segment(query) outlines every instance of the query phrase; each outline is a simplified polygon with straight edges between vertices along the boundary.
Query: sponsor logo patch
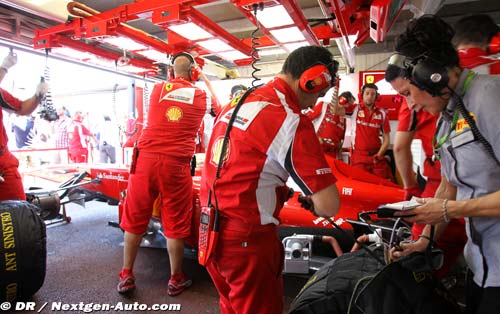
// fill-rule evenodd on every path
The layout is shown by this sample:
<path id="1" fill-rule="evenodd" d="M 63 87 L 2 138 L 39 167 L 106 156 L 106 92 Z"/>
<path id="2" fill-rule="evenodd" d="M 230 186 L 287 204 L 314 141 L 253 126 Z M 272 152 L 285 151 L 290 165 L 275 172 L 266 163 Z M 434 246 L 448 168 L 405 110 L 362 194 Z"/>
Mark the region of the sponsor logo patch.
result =
<path id="1" fill-rule="evenodd" d="M 214 143 L 212 147 L 212 155 L 210 160 L 214 165 L 218 165 L 219 161 L 221 157 L 223 142 L 224 141 L 224 137 L 219 137 Z M 222 161 L 223 163 L 228 159 L 230 151 L 230 147 L 229 143 L 228 143 L 225 154 Z"/>
<path id="2" fill-rule="evenodd" d="M 182 119 L 183 115 L 183 113 L 182 109 L 176 106 L 169 107 L 166 113 L 166 116 L 169 122 L 178 122 Z"/>
<path id="3" fill-rule="evenodd" d="M 347 195 L 351 196 L 352 194 L 353 189 L 352 188 L 344 187 L 342 189 L 342 195 Z"/>
<path id="4" fill-rule="evenodd" d="M 325 174 L 332 173 L 332 170 L 329 168 L 322 168 L 320 169 L 316 169 L 316 174 L 321 175 L 321 174 Z"/>
<path id="5" fill-rule="evenodd" d="M 469 128 L 471 128 L 470 127 L 467 121 L 463 118 L 461 120 L 460 118 L 457 122 L 455 130 L 456 133 L 460 133 L 464 131 L 464 129 Z M 475 120 L 475 116 L 474 113 L 470 112 L 470 116 Z"/>

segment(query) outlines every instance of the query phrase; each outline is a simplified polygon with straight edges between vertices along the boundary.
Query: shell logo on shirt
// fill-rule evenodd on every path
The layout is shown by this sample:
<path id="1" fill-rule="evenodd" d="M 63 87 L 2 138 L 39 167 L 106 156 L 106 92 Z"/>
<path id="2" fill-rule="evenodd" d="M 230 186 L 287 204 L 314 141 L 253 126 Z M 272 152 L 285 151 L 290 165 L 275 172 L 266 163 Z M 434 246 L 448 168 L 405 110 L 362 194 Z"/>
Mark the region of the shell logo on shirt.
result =
<path id="1" fill-rule="evenodd" d="M 469 128 L 469 125 L 467 121 L 463 118 L 462 118 L 457 121 L 455 131 L 457 133 L 461 133 L 465 128 Z M 475 114 L 471 112 L 470 111 L 470 115 L 475 121 Z"/>
<path id="2" fill-rule="evenodd" d="M 365 117 L 365 115 L 364 111 L 360 110 L 359 112 L 358 110 L 358 117 L 362 117 L 361 118 Z"/>
<path id="3" fill-rule="evenodd" d="M 183 113 L 183 112 L 180 107 L 175 106 L 173 106 L 167 109 L 166 115 L 167 119 L 171 122 L 178 122 L 182 119 Z"/>
<path id="4" fill-rule="evenodd" d="M 217 166 L 221 157 L 222 149 L 224 138 L 225 137 L 219 137 L 214 143 L 212 147 L 212 151 L 211 162 Z M 229 145 L 227 145 L 226 151 L 224 156 L 222 162 L 224 162 L 228 159 L 230 148 L 229 150 Z"/>

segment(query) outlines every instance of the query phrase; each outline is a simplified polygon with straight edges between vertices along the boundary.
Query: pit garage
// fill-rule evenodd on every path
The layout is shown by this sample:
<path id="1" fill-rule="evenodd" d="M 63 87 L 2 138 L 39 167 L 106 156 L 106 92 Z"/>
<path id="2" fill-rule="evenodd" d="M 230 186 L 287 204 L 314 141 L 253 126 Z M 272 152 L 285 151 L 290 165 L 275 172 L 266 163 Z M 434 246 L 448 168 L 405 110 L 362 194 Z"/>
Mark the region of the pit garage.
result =
<path id="1" fill-rule="evenodd" d="M 190 162 L 192 183 L 192 218 L 189 235 L 185 240 L 182 270 L 194 282 L 179 296 L 167 291 L 171 273 L 166 237 L 159 210 L 161 197 L 152 206 L 152 217 L 142 238 L 133 267 L 137 288 L 131 293 L 117 293 L 117 286 L 124 253 L 124 230 L 120 229 L 130 174 L 135 158 L 134 146 L 147 126 L 154 86 L 172 79 L 175 61 L 179 53 L 188 51 L 199 72 L 195 85 L 206 93 L 221 108 L 234 101 L 233 87 L 250 87 L 271 81 L 292 51 L 305 45 L 326 47 L 338 62 L 339 87 L 330 89 L 320 100 L 329 102 L 344 91 L 351 91 L 357 104 L 363 102 L 362 85 L 375 84 L 379 90 L 374 104 L 387 114 L 390 143 L 384 157 L 392 174 L 391 181 L 351 166 L 351 154 L 356 135 L 350 118 L 346 120 L 345 133 L 335 156 L 326 154 L 325 160 L 335 177 L 340 200 L 339 212 L 333 217 L 318 217 L 303 198 L 304 187 L 289 179 L 287 200 L 279 216 L 278 234 L 283 245 L 283 313 L 322 313 L 318 304 L 342 303 L 350 307 L 353 301 L 372 305 L 361 291 L 362 277 L 378 274 L 382 267 L 352 263 L 347 259 L 353 246 L 365 253 L 364 242 L 371 243 L 373 251 L 355 259 L 384 260 L 383 250 L 373 248 L 410 239 L 412 224 L 392 217 L 393 211 L 415 207 L 415 200 L 405 202 L 404 180 L 396 168 L 393 147 L 400 109 L 405 99 L 383 78 L 397 37 L 410 21 L 425 14 L 435 14 L 451 25 L 468 14 L 487 14 L 500 25 L 500 4 L 493 0 L 392 1 L 292 0 L 270 1 L 159 1 L 155 0 L 117 1 L 10 0 L 0 2 L 0 57 L 12 56 L 17 61 L 1 65 L 1 89 L 23 100 L 34 96 L 41 103 L 30 115 L 14 114 L 12 108 L 2 104 L 7 149 L 17 159 L 27 201 L 7 200 L 0 202 L 1 231 L 3 245 L 0 249 L 0 309 L 8 313 L 172 312 L 189 313 L 220 313 L 219 294 L 206 268 L 201 265 L 199 244 L 206 216 L 200 198 L 203 170 L 215 113 L 205 115 L 202 126 L 197 132 L 195 152 Z M 458 312 L 464 308 L 465 262 L 461 259 L 438 286 L 453 298 Z M 84 152 L 75 154 L 69 147 L 58 147 L 56 124 L 64 119 L 78 122 Z M 411 141 L 412 170 L 421 175 L 426 159 L 421 138 Z M 416 273 L 428 272 L 426 265 L 440 265 L 440 256 L 429 247 L 427 258 L 410 262 Z M 352 267 L 366 272 L 349 272 L 349 278 L 333 277 L 342 287 L 320 286 L 341 267 Z M 334 289 L 346 289 L 338 299 L 319 299 L 315 293 L 330 295 Z M 9 176 L 0 171 L 0 184 L 9 187 Z M 182 113 L 172 111 L 166 116 L 171 120 L 181 119 Z M 499 61 L 497 51 L 488 58 Z M 37 98 L 42 87 L 43 99 Z M 328 307 L 325 312 L 338 313 Z"/>

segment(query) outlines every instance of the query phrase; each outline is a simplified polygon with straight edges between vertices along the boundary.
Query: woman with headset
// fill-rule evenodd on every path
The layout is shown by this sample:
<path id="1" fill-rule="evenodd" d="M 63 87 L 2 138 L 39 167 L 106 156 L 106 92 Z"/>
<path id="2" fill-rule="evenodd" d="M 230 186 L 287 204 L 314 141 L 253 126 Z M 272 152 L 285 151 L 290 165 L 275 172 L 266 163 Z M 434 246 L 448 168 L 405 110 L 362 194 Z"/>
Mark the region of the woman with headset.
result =
<path id="1" fill-rule="evenodd" d="M 437 17 L 427 15 L 409 23 L 405 32 L 396 39 L 396 50 L 398 54 L 391 58 L 390 64 L 399 66 L 403 72 L 403 77 L 392 81 L 392 85 L 401 95 L 406 96 L 410 108 L 418 111 L 424 110 L 433 114 L 441 114 L 433 140 L 434 158 L 441 160 L 443 178 L 434 198 L 420 199 L 421 206 L 399 214 L 409 221 L 427 224 L 418 240 L 412 243 L 401 244 L 399 250 L 393 249 L 392 256 L 398 258 L 416 251 L 424 251 L 429 241 L 437 239 L 451 219 L 465 217 L 466 223 L 467 241 L 464 251 L 465 258 L 470 270 L 466 286 L 466 313 L 494 313 L 500 306 L 500 238 L 500 151 L 500 129 L 496 126 L 500 120 L 500 77 L 481 75 L 460 67 L 458 55 L 451 42 L 454 32 L 450 26 Z M 434 239 L 431 239 L 431 225 L 436 225 Z"/>

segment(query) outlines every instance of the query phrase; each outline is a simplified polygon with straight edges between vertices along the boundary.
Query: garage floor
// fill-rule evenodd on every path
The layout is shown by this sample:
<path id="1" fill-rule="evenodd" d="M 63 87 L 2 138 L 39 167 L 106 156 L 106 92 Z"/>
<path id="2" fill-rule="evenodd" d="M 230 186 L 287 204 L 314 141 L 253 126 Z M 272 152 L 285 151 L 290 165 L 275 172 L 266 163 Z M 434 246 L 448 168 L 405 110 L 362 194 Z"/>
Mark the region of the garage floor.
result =
<path id="1" fill-rule="evenodd" d="M 166 293 L 166 284 L 170 275 L 167 251 L 160 249 L 140 248 L 134 271 L 136 276 L 137 291 L 129 298 L 116 293 L 117 275 L 121 267 L 123 234 L 119 229 L 108 226 L 108 221 L 117 221 L 117 207 L 94 201 L 86 204 L 86 209 L 74 204 L 68 204 L 68 211 L 72 219 L 72 223 L 51 225 L 47 229 L 47 271 L 44 285 L 33 298 L 37 312 L 47 301 L 48 303 L 39 313 L 56 313 L 50 308 L 60 302 L 70 304 L 89 303 L 114 305 L 120 302 L 133 304 L 135 302 L 149 306 L 156 304 L 180 304 L 181 311 L 160 311 L 164 313 L 180 313 L 199 314 L 219 313 L 217 292 L 206 270 L 195 261 L 189 259 L 185 261 L 185 271 L 194 278 L 193 287 L 176 297 L 169 297 Z M 287 308 L 307 279 L 285 275 L 285 307 Z M 127 313 L 138 312 L 145 313 L 159 311 L 107 311 L 114 313 Z M 64 313 L 83 313 L 83 311 L 68 310 Z"/>

